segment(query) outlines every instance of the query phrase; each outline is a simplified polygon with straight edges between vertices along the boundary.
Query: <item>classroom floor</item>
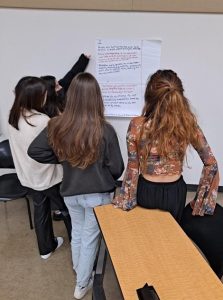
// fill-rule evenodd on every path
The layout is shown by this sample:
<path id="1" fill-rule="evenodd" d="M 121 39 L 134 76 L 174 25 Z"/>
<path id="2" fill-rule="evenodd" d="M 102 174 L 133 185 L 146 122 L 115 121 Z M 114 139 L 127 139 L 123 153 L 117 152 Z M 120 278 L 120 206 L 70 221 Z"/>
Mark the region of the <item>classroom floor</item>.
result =
<path id="1" fill-rule="evenodd" d="M 0 275 L 0 300 L 38 300 L 42 299 L 46 300 L 50 299 L 59 300 L 69 300 L 73 299 L 73 293 L 75 281 L 75 275 L 72 269 L 70 246 L 63 222 L 54 222 L 54 227 L 56 236 L 64 236 L 64 245 L 55 252 L 49 259 L 45 261 L 41 259 L 38 253 L 35 234 L 35 230 L 30 230 L 29 225 L 26 207 L 26 203 L 24 199 L 18 200 L 0 204 L 0 266 L 1 270 Z M 118 284 L 110 260 L 108 258 L 104 280 L 104 287 L 107 300 L 117 300 L 122 299 Z M 82 299 L 87 300 L 91 300 L 91 291 Z M 223 195 L 219 193 L 219 203 L 223 206 Z M 193 198 L 193 193 L 188 193 L 188 199 Z"/>

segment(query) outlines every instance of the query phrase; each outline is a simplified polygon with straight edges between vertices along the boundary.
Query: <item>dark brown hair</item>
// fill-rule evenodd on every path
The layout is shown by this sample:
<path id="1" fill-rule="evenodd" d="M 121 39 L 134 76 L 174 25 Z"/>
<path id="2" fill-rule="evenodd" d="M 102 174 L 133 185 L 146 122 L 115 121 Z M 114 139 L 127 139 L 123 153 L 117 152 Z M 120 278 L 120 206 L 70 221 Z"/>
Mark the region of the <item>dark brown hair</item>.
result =
<path id="1" fill-rule="evenodd" d="M 188 145 L 192 144 L 200 148 L 200 142 L 198 136 L 198 126 L 196 118 L 192 112 L 188 101 L 184 95 L 184 89 L 181 81 L 175 72 L 171 70 L 159 70 L 154 74 L 152 75 L 147 85 L 145 92 L 145 103 L 142 114 L 145 118 L 145 122 L 141 132 L 141 136 L 140 138 L 144 145 L 140 151 L 141 151 L 144 161 L 146 161 L 152 146 L 156 146 L 157 151 L 160 156 L 167 157 L 169 153 L 175 150 L 178 154 L 180 159 L 183 160 Z"/>
<path id="2" fill-rule="evenodd" d="M 104 113 L 104 106 L 99 85 L 96 79 L 90 73 L 79 73 L 72 81 L 67 93 L 67 101 L 65 109 L 61 115 L 50 120 L 48 127 L 48 133 L 49 141 L 60 161 L 67 160 L 72 166 L 76 166 L 83 169 L 95 162 L 99 158 L 100 147 L 103 135 L 103 127 L 105 122 Z"/>
<path id="3" fill-rule="evenodd" d="M 46 85 L 47 89 L 47 97 L 46 102 L 44 106 L 44 111 L 50 118 L 54 117 L 58 115 L 64 110 L 65 104 L 65 99 L 60 97 L 57 94 L 56 89 L 55 91 L 56 85 L 56 79 L 54 76 L 48 75 L 46 76 L 41 76 L 41 79 L 43 79 Z"/>
<path id="4" fill-rule="evenodd" d="M 40 78 L 31 76 L 27 76 L 20 79 L 15 88 L 15 99 L 12 107 L 10 111 L 8 123 L 18 130 L 19 130 L 18 124 L 21 115 L 29 125 L 34 126 L 29 122 L 28 118 L 35 113 L 33 113 L 32 110 L 36 110 L 38 112 L 43 112 L 43 107 L 46 94 L 46 87 L 44 83 Z M 27 111 L 32 113 L 27 117 Z"/>

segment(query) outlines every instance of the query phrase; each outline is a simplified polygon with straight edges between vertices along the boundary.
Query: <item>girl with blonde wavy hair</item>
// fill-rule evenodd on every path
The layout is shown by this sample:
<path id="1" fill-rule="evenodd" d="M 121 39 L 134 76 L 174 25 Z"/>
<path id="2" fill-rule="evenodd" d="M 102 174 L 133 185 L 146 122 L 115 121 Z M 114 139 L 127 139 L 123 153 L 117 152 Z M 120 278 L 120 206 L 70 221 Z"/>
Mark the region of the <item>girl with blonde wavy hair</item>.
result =
<path id="1" fill-rule="evenodd" d="M 169 211 L 179 223 L 185 206 L 187 189 L 182 175 L 183 165 L 187 149 L 191 144 L 198 153 L 204 165 L 195 198 L 190 204 L 192 208 L 192 214 L 195 215 L 213 214 L 215 208 L 219 178 L 218 168 L 216 160 L 209 146 L 203 133 L 198 124 L 195 116 L 192 112 L 188 101 L 184 95 L 184 90 L 181 81 L 175 72 L 171 70 L 159 70 L 149 79 L 145 92 L 145 103 L 141 117 L 132 118 L 127 133 L 128 163 L 122 186 L 119 193 L 112 202 L 124 210 L 130 210 L 137 204 L 140 206 L 151 209 L 160 209 L 165 211 Z"/>

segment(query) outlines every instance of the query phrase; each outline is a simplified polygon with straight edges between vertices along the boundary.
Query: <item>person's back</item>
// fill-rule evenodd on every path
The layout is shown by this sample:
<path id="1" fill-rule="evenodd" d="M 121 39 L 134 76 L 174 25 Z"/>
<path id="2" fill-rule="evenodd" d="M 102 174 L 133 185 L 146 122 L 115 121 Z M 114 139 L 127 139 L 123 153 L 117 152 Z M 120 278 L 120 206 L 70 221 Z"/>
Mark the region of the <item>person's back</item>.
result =
<path id="1" fill-rule="evenodd" d="M 29 147 L 28 154 L 33 158 L 40 162 L 53 162 L 57 159 L 62 163 L 64 176 L 61 187 L 61 191 L 70 214 L 72 222 L 72 238 L 71 243 L 73 267 L 77 275 L 77 282 L 74 293 L 75 299 L 81 299 L 93 285 L 93 266 L 97 251 L 100 233 L 93 210 L 94 207 L 107 204 L 111 202 L 110 192 L 114 191 L 116 185 L 115 181 L 121 176 L 124 166 L 119 145 L 117 136 L 112 126 L 105 121 L 103 103 L 99 85 L 95 78 L 91 74 L 85 73 L 80 73 L 73 80 L 67 94 L 67 101 L 64 113 L 57 117 L 50 120 L 48 126 L 33 142 Z"/>
<path id="2" fill-rule="evenodd" d="M 114 204 L 124 210 L 132 209 L 137 204 L 149 209 L 159 209 L 170 212 L 188 235 L 200 248 L 218 276 L 222 276 L 223 272 L 222 262 L 223 244 L 218 242 L 222 230 L 223 210 L 216 202 L 219 177 L 217 162 L 200 127 L 198 126 L 196 118 L 192 112 L 188 101 L 185 97 L 182 83 L 176 73 L 171 70 L 159 70 L 151 76 L 146 88 L 144 109 L 141 117 L 134 118 L 130 123 L 127 135 L 127 140 L 129 159 L 127 168 L 120 194 L 115 197 Z M 186 154 L 186 150 L 189 145 L 193 146 L 203 162 L 203 169 L 195 198 L 185 207 L 187 187 L 181 175 Z"/>
<path id="3" fill-rule="evenodd" d="M 149 208 L 157 208 L 169 211 L 179 222 L 185 205 L 186 197 L 186 185 L 181 175 L 187 147 L 191 144 L 198 153 L 204 165 L 197 193 L 195 199 L 191 203 L 194 215 L 213 214 L 215 206 L 219 179 L 218 169 L 216 160 L 203 134 L 202 130 L 198 126 L 196 118 L 192 112 L 188 100 L 185 98 L 182 83 L 176 73 L 171 70 L 160 70 L 153 74 L 148 82 L 145 93 L 145 104 L 141 117 L 134 118 L 130 123 L 127 135 L 127 140 L 129 159 L 124 182 L 120 191 L 120 195 L 117 195 L 114 201 L 115 205 L 126 210 L 133 208 L 136 204 Z"/>
<path id="4" fill-rule="evenodd" d="M 21 184 L 30 188 L 37 190 L 43 190 L 52 186 L 62 181 L 62 168 L 60 165 L 46 164 L 42 164 L 37 162 L 29 157 L 27 153 L 28 148 L 31 143 L 36 137 L 46 126 L 49 120 L 49 117 L 42 113 L 33 110 L 24 112 L 29 121 L 29 125 L 22 115 L 19 120 L 18 125 L 19 130 L 9 124 L 8 128 L 10 145 L 16 170 Z"/>
<path id="5" fill-rule="evenodd" d="M 72 195 L 77 195 L 85 193 L 103 192 L 114 192 L 115 181 L 119 178 L 123 170 L 123 165 L 119 162 L 121 154 L 117 148 L 117 138 L 116 133 L 114 129 L 109 123 L 105 123 L 103 127 L 103 135 L 102 142 L 100 148 L 100 155 L 99 159 L 84 169 L 76 167 L 72 167 L 70 163 L 66 161 L 62 161 L 63 171 L 64 177 L 61 186 L 61 193 L 64 197 Z"/>
<path id="6" fill-rule="evenodd" d="M 42 259 L 46 259 L 51 255 L 53 251 L 62 245 L 63 241 L 61 237 L 54 237 L 52 224 L 50 204 L 49 203 L 50 199 L 61 198 L 59 191 L 59 184 L 62 179 L 62 168 L 60 165 L 50 164 L 44 165 L 37 162 L 30 158 L 27 153 L 28 147 L 35 137 L 39 134 L 49 121 L 49 117 L 42 113 L 45 100 L 46 100 L 46 87 L 44 83 L 40 78 L 29 76 L 21 79 L 17 84 L 15 88 L 15 99 L 9 115 L 9 138 L 10 146 L 17 174 L 21 184 L 29 189 L 29 194 L 33 197 L 34 211 L 34 216 L 35 230 L 37 238 L 39 250 Z"/>
<path id="7" fill-rule="evenodd" d="M 165 157 L 159 154 L 159 151 L 156 146 L 156 141 L 151 148 L 145 161 L 139 154 L 140 166 L 145 165 L 141 170 L 145 177 L 153 176 L 153 181 L 159 181 L 159 178 L 161 179 L 160 181 L 167 182 L 179 178 L 183 170 L 184 159 L 181 158 L 177 150 L 177 145 L 173 145 L 172 149 L 170 149 Z M 143 151 L 143 147 L 147 142 L 147 137 L 143 133 L 145 127 L 149 127 L 151 123 L 151 119 L 147 120 L 145 117 L 139 116 L 141 117 L 135 117 L 131 122 L 131 134 L 134 134 L 140 142 L 138 143 L 138 147 L 139 151 Z M 143 134 L 140 136 L 141 132 Z"/>

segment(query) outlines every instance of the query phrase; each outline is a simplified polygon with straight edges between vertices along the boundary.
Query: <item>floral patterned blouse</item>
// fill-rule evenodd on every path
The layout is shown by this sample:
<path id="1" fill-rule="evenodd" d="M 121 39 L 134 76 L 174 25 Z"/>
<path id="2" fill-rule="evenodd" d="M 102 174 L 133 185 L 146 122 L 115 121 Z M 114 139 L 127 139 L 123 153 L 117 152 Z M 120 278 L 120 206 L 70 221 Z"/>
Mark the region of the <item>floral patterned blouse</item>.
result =
<path id="1" fill-rule="evenodd" d="M 213 214 L 215 208 L 217 195 L 217 191 L 219 183 L 219 176 L 217 163 L 213 154 L 201 129 L 198 126 L 198 135 L 199 135 L 202 147 L 198 150 L 195 146 L 192 145 L 198 153 L 204 165 L 196 194 L 194 199 L 191 203 L 193 210 L 192 214 L 195 215 Z M 136 117 L 131 120 L 128 130 L 127 135 L 128 161 L 127 167 L 120 192 L 114 199 L 113 203 L 124 210 L 131 210 L 137 203 L 136 195 L 138 178 L 141 171 L 140 165 L 142 165 L 142 159 L 138 152 L 137 142 L 144 122 L 144 117 Z M 179 159 L 178 154 L 176 150 L 169 154 L 167 158 L 160 157 L 155 147 L 152 147 L 146 165 L 146 170 L 143 174 L 156 175 L 168 175 L 181 174 L 183 169 L 183 161 Z"/>

